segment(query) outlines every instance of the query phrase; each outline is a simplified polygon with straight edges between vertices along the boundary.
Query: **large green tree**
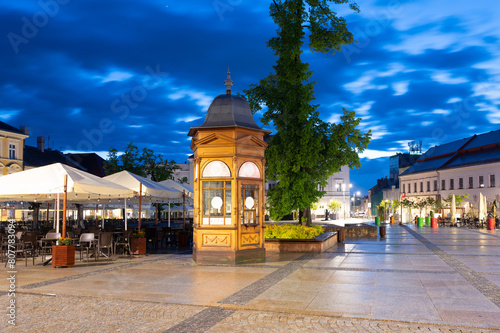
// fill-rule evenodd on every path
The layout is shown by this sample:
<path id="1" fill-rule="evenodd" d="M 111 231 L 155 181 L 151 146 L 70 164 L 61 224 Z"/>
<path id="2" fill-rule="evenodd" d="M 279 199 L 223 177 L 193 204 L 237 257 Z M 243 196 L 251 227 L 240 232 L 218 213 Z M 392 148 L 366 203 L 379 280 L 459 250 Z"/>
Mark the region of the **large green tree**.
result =
<path id="1" fill-rule="evenodd" d="M 270 141 L 266 154 L 268 180 L 277 181 L 277 185 L 268 191 L 268 204 L 272 219 L 279 219 L 293 210 L 299 209 L 301 218 L 307 218 L 307 224 L 311 224 L 310 206 L 326 193 L 318 188 L 327 184 L 328 177 L 339 170 L 344 165 L 355 168 L 360 166 L 358 154 L 367 148 L 371 134 L 362 132 L 357 128 L 361 120 L 355 116 L 354 112 L 344 109 L 339 124 L 321 121 L 318 109 L 319 105 L 312 104 L 314 97 L 314 83 L 311 79 L 312 74 L 307 63 L 301 61 L 305 41 L 312 52 L 333 53 L 341 50 L 341 46 L 354 42 L 352 34 L 348 31 L 345 19 L 339 16 L 331 9 L 329 5 L 349 3 L 349 0 L 273 0 L 270 6 L 270 14 L 277 26 L 277 36 L 270 39 L 267 44 L 278 58 L 272 73 L 257 84 L 252 86 L 243 93 L 255 113 L 266 104 L 267 108 L 261 120 L 266 125 L 272 124 L 276 130 Z M 351 2 L 349 5 L 352 10 L 358 11 L 357 5 Z"/>
<path id="2" fill-rule="evenodd" d="M 121 171 L 126 170 L 144 177 L 149 177 L 154 181 L 158 182 L 172 178 L 173 173 L 178 167 L 173 160 L 169 160 L 165 158 L 160 154 L 156 155 L 153 150 L 144 147 L 141 153 L 138 147 L 131 142 L 125 148 L 124 152 L 119 155 L 117 148 L 111 147 L 108 153 L 108 159 L 105 161 L 104 166 L 105 173 L 108 175 Z"/>

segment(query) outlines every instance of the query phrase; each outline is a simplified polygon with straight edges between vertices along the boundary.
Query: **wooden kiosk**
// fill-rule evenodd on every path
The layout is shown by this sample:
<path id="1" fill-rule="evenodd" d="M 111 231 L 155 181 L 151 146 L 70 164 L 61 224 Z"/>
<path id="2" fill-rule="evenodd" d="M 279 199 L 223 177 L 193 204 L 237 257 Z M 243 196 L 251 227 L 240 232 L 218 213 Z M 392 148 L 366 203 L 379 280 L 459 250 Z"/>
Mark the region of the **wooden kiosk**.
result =
<path id="1" fill-rule="evenodd" d="M 231 93 L 232 82 L 229 71 L 225 83 L 227 88 L 226 93 L 215 98 L 208 109 L 205 121 L 202 125 L 190 129 L 188 136 L 192 137 L 191 147 L 194 153 L 194 195 L 193 258 L 196 263 L 208 262 L 233 263 L 261 262 L 265 260 L 264 233 L 264 205 L 265 185 L 264 168 L 265 164 L 264 153 L 267 146 L 263 139 L 270 131 L 264 130 L 257 125 L 246 100 Z"/>

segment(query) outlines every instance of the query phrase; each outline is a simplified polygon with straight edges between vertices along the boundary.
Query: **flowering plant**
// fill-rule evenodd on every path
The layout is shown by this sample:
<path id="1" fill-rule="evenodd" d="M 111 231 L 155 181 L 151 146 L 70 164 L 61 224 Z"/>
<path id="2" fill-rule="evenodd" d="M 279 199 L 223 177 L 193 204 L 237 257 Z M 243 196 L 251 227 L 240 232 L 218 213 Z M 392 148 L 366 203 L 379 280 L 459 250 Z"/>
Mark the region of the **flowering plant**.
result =
<path id="1" fill-rule="evenodd" d="M 145 238 L 146 236 L 145 232 L 140 232 L 138 233 L 133 233 L 131 237 L 134 238 Z"/>
<path id="2" fill-rule="evenodd" d="M 71 245 L 73 241 L 71 238 L 67 238 L 61 237 L 57 240 L 57 245 Z"/>

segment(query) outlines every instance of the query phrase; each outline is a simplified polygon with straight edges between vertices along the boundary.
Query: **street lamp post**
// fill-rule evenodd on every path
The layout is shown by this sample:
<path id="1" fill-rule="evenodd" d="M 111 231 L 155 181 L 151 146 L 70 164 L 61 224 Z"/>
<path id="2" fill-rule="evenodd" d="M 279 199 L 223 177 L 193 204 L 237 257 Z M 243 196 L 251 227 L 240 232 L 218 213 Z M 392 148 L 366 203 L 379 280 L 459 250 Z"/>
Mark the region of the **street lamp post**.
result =
<path id="1" fill-rule="evenodd" d="M 355 198 L 355 200 L 356 212 L 360 213 L 359 212 L 359 208 L 356 202 L 356 200 Z M 356 191 L 358 192 L 354 193 L 357 194 L 358 198 L 360 197 L 360 191 Z M 356 196 L 356 195 L 355 196 L 356 199 Z"/>
<path id="2" fill-rule="evenodd" d="M 343 204 L 343 217 L 345 220 L 346 210 L 346 205 L 347 207 L 345 200 L 345 190 L 346 184 L 344 183 L 342 183 L 341 186 L 343 197 L 342 206 Z"/>

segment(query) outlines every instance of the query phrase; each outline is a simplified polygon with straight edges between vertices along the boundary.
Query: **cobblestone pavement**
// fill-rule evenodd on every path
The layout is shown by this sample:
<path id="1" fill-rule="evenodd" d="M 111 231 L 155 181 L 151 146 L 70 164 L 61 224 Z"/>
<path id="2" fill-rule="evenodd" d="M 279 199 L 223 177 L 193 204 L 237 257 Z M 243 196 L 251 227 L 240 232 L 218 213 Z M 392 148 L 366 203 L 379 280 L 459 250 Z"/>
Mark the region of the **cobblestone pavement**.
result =
<path id="1" fill-rule="evenodd" d="M 418 228 L 411 226 L 387 226 L 387 237 L 383 239 L 350 239 L 321 254 L 268 254 L 265 263 L 234 266 L 218 265 L 195 265 L 189 252 L 171 252 L 131 258 L 121 256 L 115 260 L 79 261 L 71 269 L 55 269 L 40 264 L 25 266 L 21 259 L 16 268 L 16 295 L 0 294 L 0 306 L 6 307 L 15 299 L 16 327 L 9 324 L 7 314 L 0 322 L 0 332 L 87 332 L 91 331 L 110 332 L 500 332 L 500 244 L 497 232 L 449 228 Z M 5 291 L 9 289 L 9 281 L 0 277 L 0 287 Z"/>
<path id="2" fill-rule="evenodd" d="M 108 299 L 96 297 L 50 296 L 31 294 L 18 294 L 17 299 L 19 310 L 16 327 L 2 321 L 0 328 L 2 332 L 132 332 L 229 332 L 426 332 L 498 332 L 498 330 L 475 327 L 361 319 L 344 317 L 318 316 L 281 312 L 236 310 L 214 307 L 208 307 L 115 299 Z M 1 296 L 0 302 L 5 302 L 7 296 Z"/>

